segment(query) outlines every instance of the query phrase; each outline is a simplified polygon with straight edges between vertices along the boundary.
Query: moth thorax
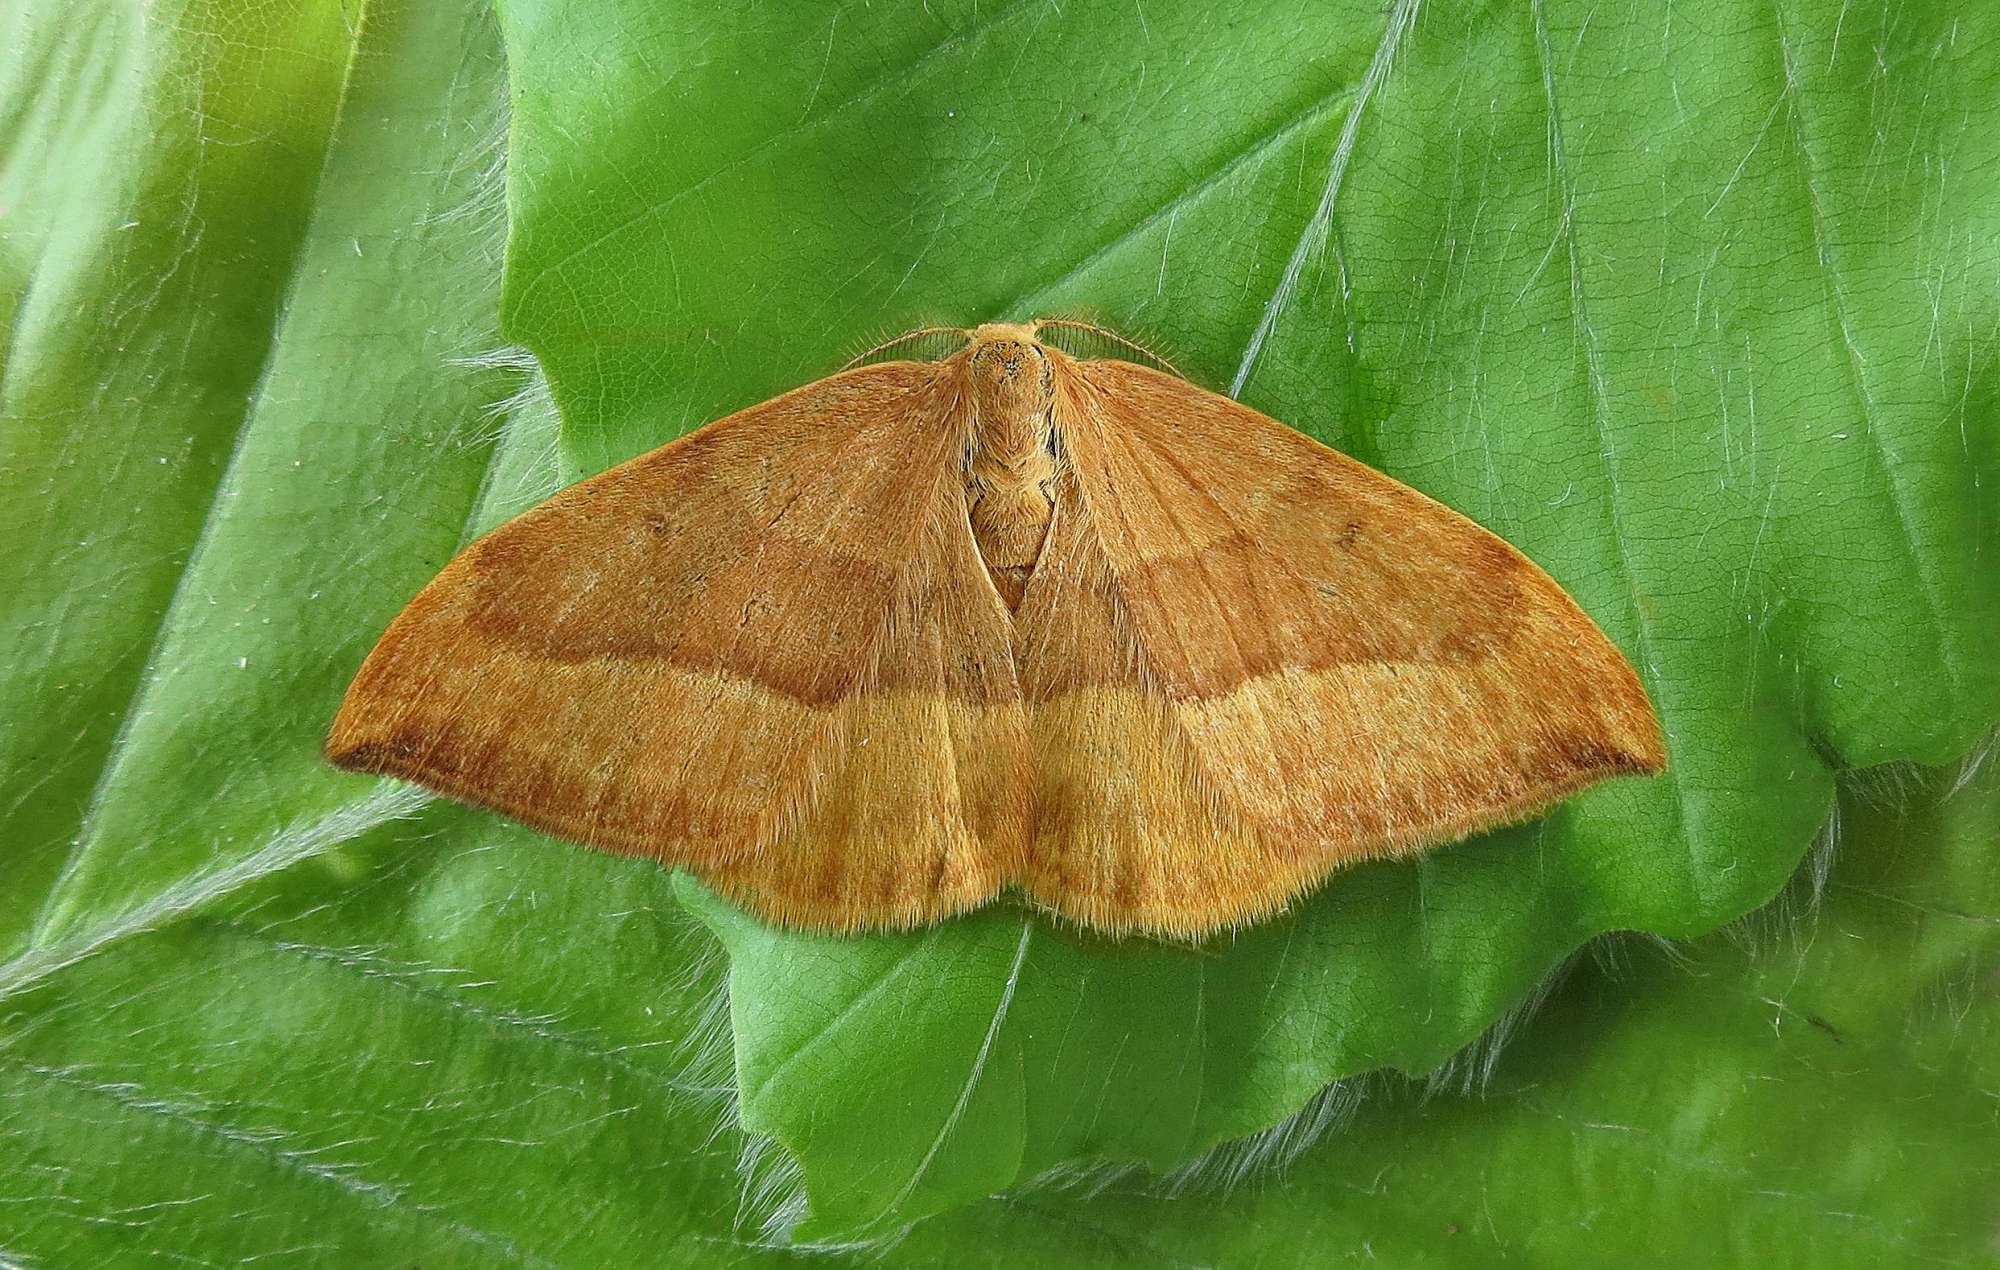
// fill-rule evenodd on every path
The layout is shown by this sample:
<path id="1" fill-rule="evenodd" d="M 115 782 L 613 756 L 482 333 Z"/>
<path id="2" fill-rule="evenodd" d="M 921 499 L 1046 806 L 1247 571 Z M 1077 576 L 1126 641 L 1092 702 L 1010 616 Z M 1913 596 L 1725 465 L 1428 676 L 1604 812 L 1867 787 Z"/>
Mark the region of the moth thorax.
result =
<path id="1" fill-rule="evenodd" d="M 1052 394 L 1051 371 L 1043 351 L 1031 342 L 999 338 L 981 343 L 970 358 L 974 415 L 967 483 L 969 514 L 975 539 L 996 587 L 1011 610 L 1017 608 L 1040 555 L 1053 514 L 1051 486 L 1055 469 L 1050 405 Z"/>

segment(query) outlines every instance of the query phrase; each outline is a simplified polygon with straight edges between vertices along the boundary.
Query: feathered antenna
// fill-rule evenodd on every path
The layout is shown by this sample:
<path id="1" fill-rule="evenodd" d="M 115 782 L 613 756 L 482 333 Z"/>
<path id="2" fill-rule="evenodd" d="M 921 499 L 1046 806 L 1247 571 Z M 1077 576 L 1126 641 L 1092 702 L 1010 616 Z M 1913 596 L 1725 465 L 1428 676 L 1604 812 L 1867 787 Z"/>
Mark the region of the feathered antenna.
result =
<path id="1" fill-rule="evenodd" d="M 881 342 L 851 358 L 838 369 L 844 372 L 884 351 L 900 344 L 931 336 L 950 334 L 968 338 L 971 333 L 961 328 L 943 326 L 932 326 L 909 331 Z"/>
<path id="2" fill-rule="evenodd" d="M 1038 320 L 1033 324 L 1037 330 L 1048 328 L 1064 328 L 1084 331 L 1137 352 L 1166 369 L 1177 377 L 1187 378 L 1171 360 L 1144 345 L 1099 325 L 1081 320 L 1057 318 Z"/>

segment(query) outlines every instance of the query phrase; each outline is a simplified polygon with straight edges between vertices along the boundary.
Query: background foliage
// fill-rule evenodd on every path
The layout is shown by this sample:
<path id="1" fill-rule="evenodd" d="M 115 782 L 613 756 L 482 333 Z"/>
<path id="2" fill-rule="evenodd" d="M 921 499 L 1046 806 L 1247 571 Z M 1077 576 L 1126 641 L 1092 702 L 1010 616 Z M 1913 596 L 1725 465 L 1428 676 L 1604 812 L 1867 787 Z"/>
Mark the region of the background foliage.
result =
<path id="1" fill-rule="evenodd" d="M 1808 3 L 1601 13 L 1555 5 L 1353 8 L 1314 23 L 1163 4 L 851 7 L 784 15 L 514 1 L 499 16 L 464 3 L 14 7 L 0 19 L 0 293 L 10 332 L 0 393 L 0 842 L 0 1259 L 39 1266 L 139 1259 L 583 1265 L 791 1260 L 782 1239 L 904 1230 L 890 1260 L 1165 1264 L 1524 1261 L 1604 1255 L 1870 1264 L 1994 1255 L 1997 785 L 1854 801 L 1824 902 L 1673 954 L 1629 938 L 1574 966 L 1539 1017 L 1433 1090 L 1387 1074 L 1312 1100 L 1298 1133 L 1216 1156 L 1171 1184 L 1139 1172 L 979 1199 L 1058 1162 L 1105 1152 L 1165 1167 L 1300 1108 L 1325 1081 L 1389 1064 L 1423 1072 L 1477 1034 L 1583 940 L 1617 926 L 1696 936 L 1771 896 L 1831 809 L 1833 771 L 1896 759 L 1953 760 L 1995 721 L 1994 369 L 1999 43 L 1990 18 L 1915 5 L 1879 15 Z M 1465 509 L 1543 560 L 1629 648 L 1659 699 L 1675 749 L 1671 780 L 1606 789 L 1545 822 L 1413 865 L 1356 872 L 1292 918 L 1200 955 L 1090 946 L 997 909 L 917 943 L 776 938 L 696 894 L 689 902 L 728 947 L 746 1122 L 795 1148 L 817 1209 L 806 1226 L 779 1152 L 739 1170 L 718 952 L 658 870 L 565 849 L 486 817 L 323 769 L 315 749 L 333 702 L 381 625 L 467 536 L 564 481 L 830 367 L 875 328 L 1087 306 L 1164 341 L 1187 369 Z M 1254 1154 L 1287 1155 L 1331 1121 L 1286 1173 L 1223 1185 Z"/>

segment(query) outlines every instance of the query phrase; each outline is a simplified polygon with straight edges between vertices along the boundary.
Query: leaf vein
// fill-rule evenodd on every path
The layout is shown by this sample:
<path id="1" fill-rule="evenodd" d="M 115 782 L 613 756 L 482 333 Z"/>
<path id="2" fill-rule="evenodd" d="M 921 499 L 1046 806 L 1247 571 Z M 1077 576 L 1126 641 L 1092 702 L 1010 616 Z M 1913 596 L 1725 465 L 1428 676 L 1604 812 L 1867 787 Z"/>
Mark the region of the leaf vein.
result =
<path id="1" fill-rule="evenodd" d="M 956 1101 L 929 1148 L 887 1211 L 892 1212 L 908 1199 L 926 1175 L 945 1143 L 960 1123 L 972 1097 L 986 1070 L 993 1048 L 1010 1012 L 1012 1002 L 1022 973 L 1034 926 L 1033 919 L 1023 917 L 1022 930 L 1007 977 L 987 1030 Z"/>
<path id="2" fill-rule="evenodd" d="M 147 1095 L 134 1081 L 109 1082 L 85 1079 L 72 1070 L 33 1062 L 0 1048 L 0 1060 L 47 1082 L 106 1101 L 126 1115 L 168 1123 L 188 1135 L 216 1142 L 224 1149 L 251 1153 L 287 1171 L 327 1184 L 341 1193 L 372 1208 L 430 1224 L 461 1241 L 500 1253 L 512 1264 L 556 1269 L 560 1264 L 529 1252 L 504 1236 L 445 1215 L 437 1206 L 411 1200 L 405 1187 L 366 1180 L 350 1168 L 329 1166 L 312 1160 L 312 1151 L 287 1149 L 277 1144 L 279 1133 L 209 1119 L 169 1099 Z"/>
<path id="3" fill-rule="evenodd" d="M 1299 133 L 1314 126 L 1356 90 L 1352 85 L 1341 85 L 1285 119 L 1277 127 L 1254 138 L 1249 145 L 1219 162 L 1204 178 L 1182 188 L 1173 198 L 1149 211 L 1052 278 L 1032 285 L 992 311 L 989 316 L 999 321 L 1016 314 L 1024 316 L 1050 292 L 1088 270 L 1166 218 L 1172 217 L 1212 192 L 1240 170 L 1263 159 Z"/>
<path id="4" fill-rule="evenodd" d="M 1861 431 L 1870 441 L 1868 452 L 1880 472 L 1903 550 L 1934 629 L 1939 665 L 1956 691 L 1966 682 L 1936 582 L 1918 545 L 1908 498 L 1887 444 L 1877 428 L 1875 405 L 1868 389 L 1842 283 L 1836 263 L 1819 186 L 1803 132 L 1800 114 L 1798 72 L 1780 6 L 1774 5 L 1774 28 L 1777 33 L 1783 82 L 1781 91 L 1791 138 L 1805 192 L 1816 265 L 1827 284 L 1822 292 L 1840 336 L 1839 343 L 1861 418 Z"/>
<path id="5" fill-rule="evenodd" d="M 1323 246 L 1331 229 L 1334 208 L 1369 104 L 1387 75 L 1398 49 L 1415 19 L 1421 0 L 1397 0 L 1360 86 L 1335 149 L 1319 203 L 1301 231 L 1285 269 L 1246 347 L 1229 389 L 1229 396 L 1239 397 L 1270 334 L 1291 299 L 1308 260 Z"/>

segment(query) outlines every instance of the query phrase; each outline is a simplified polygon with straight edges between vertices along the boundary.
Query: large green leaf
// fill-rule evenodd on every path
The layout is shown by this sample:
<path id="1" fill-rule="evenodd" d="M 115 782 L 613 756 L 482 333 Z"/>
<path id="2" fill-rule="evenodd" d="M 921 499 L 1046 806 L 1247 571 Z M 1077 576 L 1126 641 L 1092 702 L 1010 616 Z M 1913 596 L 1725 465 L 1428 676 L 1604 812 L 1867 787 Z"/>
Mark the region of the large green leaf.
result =
<path id="1" fill-rule="evenodd" d="M 1033 1192 L 919 1226 L 902 1250 L 913 1264 L 982 1264 L 1023 1264 L 1115 1266 L 1821 1266 L 1991 1265 L 2000 1254 L 2000 1122 L 1993 1103 L 2000 1080 L 2000 767 L 1989 766 L 1976 786 L 1940 806 L 1923 797 L 1903 819 L 1864 799 L 1846 799 L 1839 862 L 1818 905 L 1803 877 L 1793 918 L 1765 921 L 1676 950 L 1631 940 L 1601 945 L 1506 1047 L 1437 1088 L 1397 1079 L 1374 1082 L 1333 1135 L 1292 1165 L 1280 1182 L 1228 1187 L 1235 1155 L 1174 1186 L 1129 1177 L 1085 1193 Z M 1482 1087 L 1481 1097 L 1458 1097 L 1460 1082 Z"/>
<path id="2" fill-rule="evenodd" d="M 503 74 L 495 24 L 479 3 L 103 4 L 0 14 L 0 301 L 7 315 L 0 458 L 0 1264 L 719 1264 L 794 1259 L 760 1244 L 759 1221 L 795 1210 L 738 1178 L 727 1069 L 708 1066 L 721 966 L 657 869 L 564 848 L 486 816 L 324 770 L 316 745 L 346 679 L 379 628 L 465 537 L 554 485 L 555 417 L 514 358 L 474 358 L 497 342 Z M 737 250 L 687 237 L 677 266 L 709 300 L 675 301 L 651 257 L 631 252 L 619 302 L 579 290 L 594 322 L 540 340 L 566 409 L 563 479 L 840 360 L 849 330 L 928 307 L 959 321 L 1007 308 L 1007 269 L 1089 267 L 1028 308 L 1091 297 L 1118 320 L 1159 327 L 1206 381 L 1227 386 L 1311 217 L 1384 22 L 1373 9 L 1303 57 L 1297 37 L 1159 11 L 949 10 L 830 11 L 800 32 L 695 25 L 673 42 L 624 11 L 510 12 L 511 39 L 588 53 L 568 78 L 661 136 L 631 180 L 710 159 L 711 223 Z M 1572 1262 L 1604 1251 L 1742 1262 L 1975 1258 L 1993 1227 L 1993 866 L 2000 795 L 1990 780 L 1938 817 L 1860 825 L 1810 944 L 1746 954 L 1720 941 L 1616 977 L 1585 970 L 1501 1060 L 1488 1098 L 1384 1096 L 1277 1180 L 1246 1191 L 1031 1192 L 918 1224 L 891 1263 L 1321 1265 L 1332 1256 Z M 1698 329 L 1640 390 L 1616 376 L 1615 295 L 1653 295 L 1624 273 L 1586 294 L 1620 459 L 1656 427 L 1689 441 L 1688 485 L 1719 479 L 1698 414 L 1627 414 L 1691 381 L 1730 392 L 1729 477 L 1725 503 L 1666 509 L 1622 466 L 1620 520 L 1674 566 L 1652 593 L 1672 656 L 1650 668 L 1682 747 L 1734 725 L 1795 745 L 1801 721 L 1835 762 L 1953 752 L 1992 711 L 1965 633 L 1986 617 L 1969 483 L 1991 477 L 1991 249 L 1973 221 L 1997 43 L 1973 18 L 1876 30 L 1851 13 L 1833 49 L 1817 15 L 1784 12 L 1801 89 L 1668 140 L 1717 146 L 1715 232 Z M 1510 213 L 1511 168 L 1550 175 L 1539 142 L 1499 162 L 1500 98 L 1479 85 L 1549 48 L 1560 88 L 1602 33 L 1550 11 L 1547 40 L 1503 45 L 1529 11 L 1462 33 L 1431 12 L 1401 39 L 1357 120 L 1325 255 L 1305 254 L 1245 394 L 1456 501 L 1552 562 L 1616 631 L 1584 529 L 1512 510 L 1517 487 L 1588 501 L 1482 392 L 1534 397 L 1534 374 L 1582 353 L 1566 296 L 1564 225 L 1659 288 L 1679 249 L 1592 232 L 1581 146 L 1606 110 L 1565 111 L 1576 196 Z M 808 1058 L 819 1085 L 765 1081 L 743 1114 L 798 1145 L 827 1211 L 872 1217 L 880 1179 L 842 1186 L 844 1116 L 872 1104 L 861 1147 L 939 1142 L 904 1214 L 991 1186 L 987 1079 L 1015 1059 L 1024 1108 L 1091 1119 L 1085 1150 L 1178 1159 L 1199 1141 L 1183 1057 L 1245 1126 L 1354 1058 L 1348 1035 L 1429 1010 L 1475 1025 L 1592 922 L 1513 964 L 1476 961 L 1492 907 L 1446 910 L 1429 880 L 1435 982 L 1342 1000 L 1340 967 L 1292 1017 L 1211 995 L 1261 1029 L 1255 1052 L 1189 1046 L 1184 962 L 1034 931 L 1005 1019 L 993 1019 L 1024 928 L 1001 910 L 936 935 L 991 951 L 886 990 L 910 1005 L 871 1051 L 837 1028 Z M 1819 810 L 1824 767 L 1809 756 L 1791 793 L 1753 745 L 1696 759 L 1742 795 L 1740 866 L 1775 884 Z M 751 968 L 809 965 L 824 998 L 894 944 L 859 943 L 835 960 L 717 915 L 735 943 L 737 1044 L 753 1079 L 818 1001 L 758 1011 Z M 1575 824 L 1470 847 L 1505 896 L 1520 851 L 1586 915 L 1630 878 L 1561 878 Z M 1064 1023 L 1079 1051 L 1030 1069 L 1021 1020 L 1047 1017 L 1052 986 L 1103 1002 L 1102 1020 Z M 1810 219 L 1783 217 L 1786 163 L 1828 154 L 1827 134 L 1858 144 Z M 1770 20 L 1681 9 L 1671 35 L 1704 67 Z M 582 110 L 538 125 L 572 128 L 574 181 L 545 193 L 604 201 L 587 181 L 613 137 Z M 1814 132 L 1847 103 L 1815 77 L 1866 48 L 1866 125 Z M 1727 659 L 1749 666 L 1717 713 L 1675 658 Z M 935 144 L 869 175 L 849 148 L 866 131 Z M 1411 167 L 1427 131 L 1466 154 L 1465 190 Z M 1413 123 L 1447 74 L 1467 76 L 1452 129 Z M 1020 158 L 1066 92 L 1078 118 L 1034 164 Z M 1451 985 L 1451 957 L 1485 978 L 1465 1002 L 1420 995 Z M 1242 947 L 1196 963 L 1195 979 L 1253 972 Z M 1669 44 L 1636 32 L 1612 60 L 1641 70 Z M 1867 394 L 1808 371 L 1851 350 Z M 616 378 L 656 356 L 684 357 L 641 392 Z M 894 1035 L 929 1011 L 961 1022 L 938 1041 Z M 524 52 L 513 78 L 531 134 L 539 83 Z M 1892 471 L 1912 537 L 1879 532 Z M 1829 291 L 1758 290 L 1782 263 Z M 1529 433 L 1575 424 L 1570 383 Z M 1106 997 L 1119 982 L 1162 994 L 1149 1009 Z M 1369 926 L 1354 914 L 1342 956 L 1366 957 Z M 1726 882 L 1716 913 L 1770 888 Z M 1446 255 L 1425 248 L 1455 196 Z M 1090 983 L 1034 982 L 1068 960 Z M 1477 247 L 1518 228 L 1520 257 Z M 614 69 L 653 74 L 643 103 Z M 1386 243 L 1410 282 L 1382 283 Z M 983 96 L 981 132 L 950 133 Z M 1399 882 L 1349 882 L 1393 904 Z M 1034 1131 L 1067 1153 L 1083 1131 Z M 662 305 L 652 329 L 618 304 Z M 1273 1076 L 1271 1045 L 1304 1066 Z M 1829 323 L 1817 345 L 1785 323 Z"/>
<path id="3" fill-rule="evenodd" d="M 0 1264 L 127 1265 L 151 1258 L 340 1265 L 638 1264 L 725 1231 L 735 1202 L 708 1098 L 691 1100 L 672 1042 L 698 1021 L 707 986 L 658 870 L 619 869 L 403 792 L 335 775 L 317 755 L 328 714 L 377 628 L 462 539 L 478 502 L 518 503 L 554 421 L 530 399 L 508 423 L 514 444 L 495 461 L 490 408 L 520 385 L 517 371 L 452 362 L 496 341 L 504 85 L 497 29 L 483 4 L 384 6 L 356 27 L 351 6 L 130 5 L 111 3 L 13 13 L 6 20 L 5 293 L 13 320 L 0 440 L 4 840 L 0 948 Z"/>
<path id="4" fill-rule="evenodd" d="M 2000 665 L 1983 646 L 2000 613 L 1994 518 L 1980 502 L 1996 473 L 1993 332 L 2000 317 L 2000 27 L 1992 15 L 1729 3 L 1616 15 L 1543 3 L 1468 11 L 1359 4 L 1308 21 L 1281 5 L 1218 22 L 1209 4 L 868 8 L 736 15 L 605 0 L 588 23 L 566 2 L 504 5 L 515 105 L 506 322 L 547 367 L 576 467 L 592 469 L 829 367 L 881 326 L 1022 317 L 1079 304 L 1159 335 L 1191 372 L 1378 464 L 1494 527 L 1548 567 L 1629 651 L 1656 697 L 1673 749 L 1667 777 L 1595 790 L 1545 820 L 1422 859 L 1350 870 L 1290 915 L 1199 951 L 1083 940 L 1005 906 L 908 937 L 832 940 L 774 931 L 691 889 L 690 901 L 727 944 L 744 1121 L 801 1157 L 824 1230 L 886 1228 L 1093 1153 L 1163 1165 L 1291 1114 L 1330 1079 L 1386 1065 L 1420 1072 L 1464 1045 L 1580 942 L 1609 929 L 1705 932 L 1772 896 L 1831 807 L 1833 771 L 1851 764 L 1958 754 L 2000 713 Z"/>

